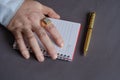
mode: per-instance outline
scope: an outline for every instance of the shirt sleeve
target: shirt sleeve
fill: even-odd
[[[0,0],[0,23],[5,26],[7,26],[12,18],[15,14],[16,12],[22,4],[24,1],[25,0]]]

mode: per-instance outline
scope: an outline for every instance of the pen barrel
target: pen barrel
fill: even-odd
[[[92,33],[92,29],[88,29],[85,41],[84,48],[84,55],[86,55],[86,53],[88,50],[88,48],[89,46]]]
[[[96,15],[96,13],[95,12],[91,12],[90,15],[88,27],[88,29],[85,42],[84,45],[84,56],[88,55],[87,54],[88,48],[89,46],[92,33],[92,31],[95,19]]]

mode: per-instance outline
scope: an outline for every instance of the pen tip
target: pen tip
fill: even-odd
[[[87,56],[87,52],[85,50],[83,55],[86,56]]]

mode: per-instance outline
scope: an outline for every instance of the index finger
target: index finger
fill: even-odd
[[[54,25],[55,24],[51,23],[45,26],[45,30],[47,30],[49,32],[53,39],[56,43],[58,46],[63,47],[64,46],[64,42],[62,37],[57,29]]]

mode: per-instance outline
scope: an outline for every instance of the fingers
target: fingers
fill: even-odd
[[[50,34],[58,46],[63,47],[64,46],[64,42],[62,38],[62,37],[59,32],[53,24],[52,23],[48,25],[44,28],[50,33]]]
[[[21,32],[17,31],[13,33],[14,35],[19,48],[22,55],[27,59],[31,56],[30,55],[27,49],[22,36]]]
[[[36,32],[44,46],[45,46],[48,52],[52,57],[54,59],[58,58],[57,57],[57,53],[54,46],[52,42],[48,36],[45,30],[42,28],[40,26],[39,21],[45,16],[43,15],[48,15],[48,16],[53,18],[57,18],[57,19],[61,17],[52,9],[48,7],[44,6],[43,6],[39,4],[34,3],[35,5],[34,7],[30,7],[30,6],[32,2],[27,2],[22,6],[24,7],[21,7],[17,13],[17,14],[14,18],[14,19],[11,23],[12,26],[15,26],[13,27],[8,28],[12,31],[15,29],[13,28],[18,28],[22,31],[16,31],[14,34],[20,50],[23,56],[27,59],[31,56],[30,55],[27,49],[22,35],[23,33],[25,38],[26,36],[29,42],[29,44],[35,54],[37,59],[41,62],[42,61],[44,61],[44,58],[40,48],[36,39],[34,36],[34,33],[32,31]],[[52,34],[50,35],[53,35],[56,40],[56,42],[58,38],[52,33],[52,29],[51,30],[47,30]],[[42,29],[35,30],[32,28],[36,28],[35,26],[37,25],[39,25],[39,27]],[[53,28],[53,31],[55,31],[55,33],[59,35],[55,30]],[[18,24],[18,23],[20,23],[19,27]],[[31,26],[26,26],[26,25],[30,25]],[[19,22],[14,22],[17,21]],[[34,23],[35,25],[34,27]],[[26,6],[27,5],[29,6]]]
[[[53,58],[51,59],[56,59],[57,57],[57,53],[54,46],[52,42],[48,36],[45,30],[43,30],[45,29],[40,26],[40,19],[46,17],[43,15],[40,16],[42,17],[37,17],[35,20],[31,19],[31,20],[33,24],[32,23],[33,29],[32,30],[36,33],[42,43],[47,50],[48,54]],[[39,18],[39,19],[38,20],[38,18]]]
[[[46,32],[42,27],[39,27],[35,30],[38,36],[45,47],[52,58],[52,59],[56,59],[57,57],[57,51],[56,51],[54,46],[52,42],[48,36]]]
[[[46,6],[43,6],[43,12],[44,14],[50,16],[48,17],[59,19],[60,17],[60,15],[59,15],[52,9]]]
[[[32,49],[35,54],[35,55],[38,60],[38,61],[43,62],[44,61],[44,57],[41,51],[37,41],[35,37],[33,32],[29,29],[26,29],[24,32],[24,33],[27,38]]]

